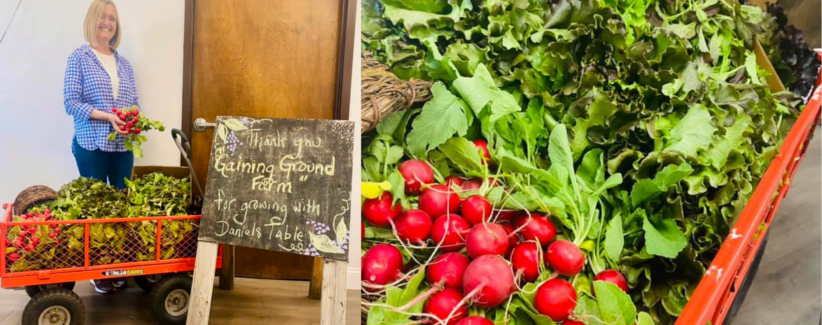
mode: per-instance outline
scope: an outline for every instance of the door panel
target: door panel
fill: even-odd
[[[341,0],[195,0],[194,5],[191,113],[189,124],[199,117],[213,123],[218,115],[235,115],[256,117],[334,119],[340,30]],[[235,257],[235,276],[276,279],[311,279],[313,257],[265,251],[236,246]],[[192,129],[190,136],[192,145],[192,161],[198,179],[206,179],[214,127],[198,133]]]

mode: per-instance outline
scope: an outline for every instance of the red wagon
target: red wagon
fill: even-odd
[[[29,222],[12,222],[12,204],[8,204],[0,220],[0,237],[6,238],[9,231],[25,226],[43,226],[73,233],[68,235],[71,242],[54,242],[52,248],[43,253],[51,258],[39,257],[37,263],[21,266],[5,252],[13,245],[3,239],[0,255],[0,287],[5,288],[24,287],[31,298],[23,313],[23,324],[82,324],[84,317],[84,308],[78,295],[71,291],[75,282],[80,281],[133,277],[138,286],[151,293],[153,315],[160,324],[185,324],[192,278],[189,273],[194,270],[200,215],[111,219],[95,219]],[[217,261],[217,268],[221,268],[222,246]],[[178,236],[180,229],[189,229],[184,236]],[[152,233],[147,235],[145,229],[153,229]]]
[[[133,277],[138,286],[151,294],[153,317],[161,324],[186,324],[199,231],[201,215],[169,216],[130,218],[60,220],[14,222],[14,204],[7,203],[0,218],[0,288],[25,287],[27,294],[32,298],[24,309],[22,320],[23,325],[80,325],[84,323],[85,310],[79,296],[72,291],[76,281],[83,281]],[[133,175],[158,172],[175,177],[190,176],[198,190],[203,193],[195,174],[191,172],[190,147],[188,140],[180,130],[174,129],[170,132],[189,168],[146,166],[136,167]],[[32,231],[32,236],[39,232],[42,239],[37,250],[22,247],[9,239],[9,234],[19,233],[23,236],[23,231]],[[222,245],[219,246],[216,269],[222,267]],[[18,250],[24,255],[10,252]]]

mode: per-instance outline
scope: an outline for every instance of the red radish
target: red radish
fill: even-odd
[[[33,216],[29,211],[27,214],[26,212],[25,218],[27,219],[31,219]]]
[[[520,243],[519,236],[516,234],[511,235],[516,229],[514,226],[509,223],[500,223],[501,226],[505,229],[508,236],[509,242],[509,248],[513,248],[514,247]]]
[[[457,176],[450,176],[445,179],[445,185],[449,187],[450,188],[452,188],[452,186],[457,186],[455,187],[459,188],[463,185],[464,181],[463,179]]]
[[[20,259],[20,258],[19,254],[15,253],[9,253],[7,257],[10,262],[14,262]]]
[[[585,325],[585,323],[579,321],[568,319],[566,319],[563,323],[562,321],[562,325]]]
[[[529,216],[525,213],[520,213],[515,217],[514,222],[516,228],[518,229],[524,227],[520,233],[525,241],[531,240],[538,241],[542,247],[546,247],[549,243],[555,239],[556,235],[556,228],[552,222],[540,214],[534,213]]]
[[[463,319],[455,325],[494,325],[494,323],[487,319],[483,317],[479,316],[472,316]]]
[[[511,210],[500,210],[498,214],[496,216],[496,220],[499,221],[510,221],[513,217],[517,215],[517,211]]]
[[[23,237],[29,234],[28,233],[26,230],[21,230],[18,235],[19,237]]]
[[[467,191],[480,189],[483,183],[483,180],[478,178],[473,178],[466,181],[462,184],[462,190]]]
[[[58,246],[61,242],[61,240],[59,239],[58,240],[57,238],[56,243]]]
[[[405,180],[405,192],[412,195],[420,195],[421,185],[435,182],[434,175],[432,168],[425,162],[420,160],[407,160],[399,165],[399,171]]]
[[[493,308],[499,305],[508,299],[511,294],[517,290],[514,281],[514,275],[510,265],[501,256],[495,255],[483,255],[472,261],[466,269],[463,278],[463,292],[467,292],[466,297],[471,300],[473,304],[481,308]]]
[[[126,123],[127,127],[129,128],[133,127],[134,123],[130,121]]]
[[[367,199],[363,204],[362,209],[364,218],[373,225],[379,227],[386,227],[390,225],[390,221],[397,217],[401,213],[402,209],[398,203],[392,207],[393,197],[389,192],[384,192],[379,199]]]
[[[396,247],[388,244],[378,244],[367,251],[362,257],[362,268],[361,280],[374,285],[385,285],[394,281],[401,275],[400,270],[402,266],[403,260],[401,253]],[[380,291],[372,288],[365,287],[366,290]]]
[[[40,238],[36,236],[32,236],[31,241],[32,244],[36,246],[39,245],[40,241]]]
[[[37,233],[37,229],[36,227],[32,227],[28,229],[28,233],[31,235],[33,235]]]
[[[121,131],[125,131],[127,130],[127,126],[125,125],[121,125],[120,128]]]
[[[365,228],[364,223],[361,222],[361,238],[362,240],[365,236]]]
[[[134,132],[135,134],[139,134],[141,133],[141,129],[140,128],[136,128]]]
[[[571,314],[575,308],[577,303],[577,295],[572,285],[568,282],[562,279],[553,279],[548,281],[538,288],[534,300],[534,305],[539,313],[547,316],[555,321],[561,321],[567,319]]]
[[[445,288],[462,289],[463,277],[465,270],[470,263],[469,259],[465,255],[458,253],[445,253],[434,259],[428,267],[426,271],[426,280],[432,285],[444,281]]]
[[[112,112],[117,113],[118,111],[119,110],[115,107],[116,108],[112,108]]]
[[[31,251],[35,249],[35,245],[33,244],[27,244],[29,245],[25,246],[25,250],[27,251]]]
[[[558,240],[549,245],[545,253],[545,260],[546,264],[555,270],[559,274],[567,276],[573,276],[579,273],[582,269],[585,262],[585,258],[581,250],[576,245],[569,241],[565,240]]]
[[[527,282],[533,282],[539,277],[540,273],[539,267],[540,265],[540,256],[537,244],[534,242],[524,242],[515,247],[512,252],[510,260],[512,264],[514,272],[521,271],[522,273],[522,278]]]
[[[504,255],[508,249],[508,238],[505,229],[500,225],[492,223],[480,223],[473,226],[468,234],[465,242],[468,254],[472,259],[485,255]]]
[[[57,235],[57,233],[51,233],[47,236],[52,239],[56,237]]]
[[[459,251],[464,245],[465,241],[465,237],[470,230],[470,226],[464,219],[457,215],[451,214],[439,217],[435,220],[432,227],[431,236],[434,242],[434,245],[440,245],[440,250],[447,252],[452,251]]]
[[[605,281],[613,283],[617,286],[622,290],[627,293],[628,289],[627,281],[623,275],[618,271],[612,269],[608,269],[601,272],[596,275],[593,280],[596,281]],[[592,283],[592,293],[593,291],[595,296],[595,294]]]
[[[422,192],[419,199],[419,208],[427,213],[434,218],[450,213],[454,213],[458,211],[460,206],[461,201],[459,195],[444,185],[433,185]]]
[[[490,153],[489,151],[487,141],[478,139],[473,141],[474,145],[479,149],[479,152],[483,159],[483,163],[490,161]]]
[[[463,298],[463,295],[457,290],[449,288],[444,289],[444,290],[434,294],[428,299],[424,305],[423,312],[427,314],[432,314],[442,321],[449,320],[444,324],[455,324],[468,315],[467,305],[465,303],[461,306],[451,315],[452,313]],[[431,320],[432,323],[443,324],[435,320]],[[452,317],[449,319],[449,314]]]
[[[492,212],[492,206],[489,200],[481,195],[473,195],[466,198],[461,205],[461,211],[462,215],[467,221],[473,225],[479,224],[488,220]]]
[[[423,211],[414,209],[405,212],[396,219],[395,224],[398,236],[403,242],[420,243],[424,243],[431,233],[432,224],[431,217]]]
[[[50,209],[46,208],[44,211],[45,214],[51,214],[51,213]]]
[[[25,246],[25,242],[24,238],[20,237],[19,237],[15,239],[13,245],[14,243],[14,247],[18,248],[22,248]]]

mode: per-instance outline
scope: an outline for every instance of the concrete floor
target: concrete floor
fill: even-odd
[[[761,264],[742,306],[732,324],[737,325],[762,325],[769,324],[792,325],[819,325],[822,311],[822,203],[822,135],[818,130],[795,177],[791,188],[776,215],[769,231],[769,240]]]

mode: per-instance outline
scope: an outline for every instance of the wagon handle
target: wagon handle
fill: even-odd
[[[190,142],[187,138],[185,134],[180,130],[175,128],[171,130],[171,133],[175,143],[180,151],[190,170],[191,177],[192,177],[201,195],[205,195],[201,187],[197,178],[190,160]],[[178,135],[181,138],[178,142]]]

